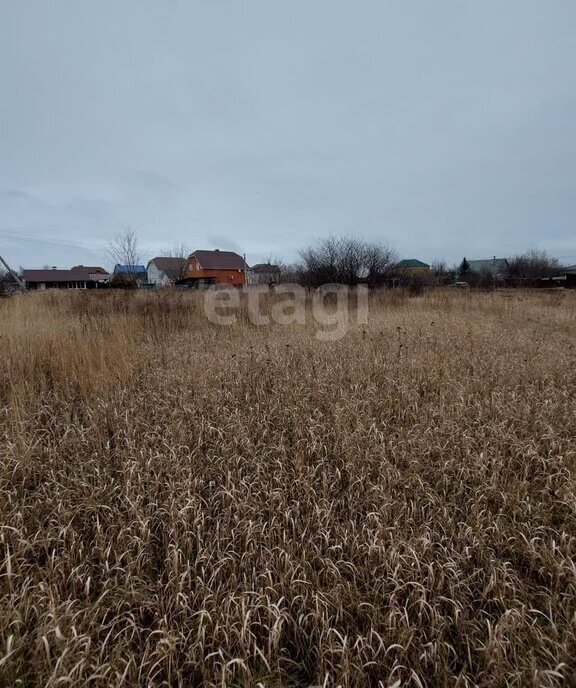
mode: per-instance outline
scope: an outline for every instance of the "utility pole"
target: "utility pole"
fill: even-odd
[[[7,271],[10,275],[20,287],[24,290],[26,290],[26,287],[24,283],[20,278],[10,267],[0,254],[0,263],[5,267]]]

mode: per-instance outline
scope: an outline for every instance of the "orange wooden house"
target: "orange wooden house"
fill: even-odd
[[[240,286],[246,284],[246,265],[243,257],[234,252],[215,250],[197,250],[188,257],[183,279],[189,282],[195,281],[208,283]]]

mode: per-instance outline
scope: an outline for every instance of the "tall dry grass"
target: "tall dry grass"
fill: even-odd
[[[254,327],[244,318],[236,327],[219,328],[205,321],[197,295],[130,294],[32,294],[0,302],[0,686],[303,686],[560,686],[576,682],[576,300],[573,294],[434,294],[412,299],[388,293],[373,296],[369,325],[354,326],[338,343],[317,342],[313,325]]]

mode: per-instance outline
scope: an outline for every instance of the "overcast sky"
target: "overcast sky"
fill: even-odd
[[[294,260],[300,248],[330,234],[351,234],[393,245],[403,257],[458,260],[515,254],[531,247],[545,248],[568,263],[576,263],[576,2],[570,0],[189,0],[0,0],[0,252],[14,267],[105,263],[105,244],[111,236],[129,226],[138,233],[147,260],[168,245],[183,242],[197,249],[215,248],[237,250],[253,263],[272,257]]]

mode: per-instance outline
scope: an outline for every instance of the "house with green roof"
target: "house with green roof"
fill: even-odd
[[[430,269],[430,265],[421,261],[417,259],[411,258],[413,259],[405,259],[400,261],[396,266],[399,272],[406,274],[415,275],[421,275],[429,273]]]

